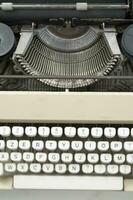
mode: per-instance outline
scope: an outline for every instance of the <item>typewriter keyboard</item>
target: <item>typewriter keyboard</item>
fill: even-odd
[[[132,176],[133,172],[133,129],[131,125],[92,125],[88,124],[82,125],[72,124],[70,125],[62,124],[2,124],[0,126],[0,175],[5,176],[17,174],[42,174],[79,175],[105,175]]]

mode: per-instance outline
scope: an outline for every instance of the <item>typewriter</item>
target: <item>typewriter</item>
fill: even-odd
[[[0,0],[0,189],[37,189],[70,190],[114,190],[133,191],[133,73],[133,0],[63,0],[33,0],[14,0],[4,1]]]

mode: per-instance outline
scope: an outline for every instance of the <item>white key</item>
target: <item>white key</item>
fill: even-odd
[[[33,162],[34,160],[34,154],[30,152],[27,152],[23,153],[23,160],[26,162]]]
[[[133,142],[124,142],[124,147],[125,151],[129,152],[133,152]]]
[[[68,171],[72,174],[78,174],[80,171],[80,165],[78,164],[70,164],[68,167]]]
[[[5,141],[4,140],[0,140],[0,150],[3,150],[5,147]]]
[[[9,153],[5,152],[0,152],[0,162],[7,162],[9,159]]]
[[[96,127],[91,129],[91,134],[93,138],[101,138],[103,134],[103,129],[99,127]]]
[[[104,174],[106,171],[106,169],[105,165],[101,164],[97,165],[95,165],[94,169],[95,173],[100,174]]]
[[[82,166],[82,172],[86,174],[90,174],[94,172],[93,171],[94,168],[92,164],[85,164],[83,165]]]
[[[28,164],[26,163],[21,163],[17,164],[17,171],[21,173],[27,173],[28,171]]]
[[[44,164],[43,165],[42,169],[44,173],[50,174],[54,172],[54,165],[52,164],[46,164],[48,163]]]
[[[104,152],[108,150],[109,148],[109,142],[105,141],[102,141],[98,142],[98,150]]]
[[[39,140],[36,140],[32,142],[32,148],[37,151],[39,151],[43,150],[44,146],[44,142]]]
[[[129,164],[133,164],[133,154],[127,154],[126,159]]]
[[[44,137],[48,137],[50,134],[50,128],[48,127],[42,126],[38,128],[38,132],[39,136]]]
[[[7,143],[7,148],[11,150],[17,150],[18,148],[18,141],[16,140],[8,140]]]
[[[60,155],[57,153],[49,153],[48,158],[50,162],[54,163],[58,163],[60,159]]]
[[[83,153],[76,153],[75,156],[75,162],[78,163],[84,163],[86,160],[86,155]]]
[[[122,150],[122,142],[117,141],[113,141],[113,143],[112,141],[110,146],[112,151],[114,152],[118,152]]]
[[[57,174],[62,174],[66,173],[67,169],[66,165],[64,164],[56,164],[55,167],[55,172],[59,173]]]
[[[65,130],[65,134],[66,136],[71,138],[75,137],[76,133],[76,128],[74,127],[66,127]]]
[[[78,136],[81,138],[87,138],[89,135],[89,128],[83,127],[82,128],[78,128]]]
[[[19,143],[19,148],[22,150],[29,150],[31,146],[31,144],[29,140],[20,140]]]
[[[71,163],[73,159],[73,154],[69,153],[62,153],[61,158],[62,162],[67,163]]]
[[[0,176],[3,176],[4,174],[4,166],[1,162],[0,164]]]
[[[68,141],[59,141],[58,146],[60,150],[64,151],[68,151],[70,147],[70,142]]]
[[[102,163],[107,164],[111,163],[112,159],[112,155],[110,154],[101,154],[100,159]]]
[[[22,159],[22,154],[18,152],[12,152],[10,156],[11,160],[15,162],[20,162]]]
[[[50,141],[46,141],[45,146],[47,150],[53,151],[57,149],[57,142],[56,141],[48,140]]]
[[[79,176],[74,176],[72,175],[68,176],[56,175],[58,176],[53,175],[49,176],[32,175],[15,175],[14,178],[14,183],[13,185],[15,189],[42,189],[66,190],[77,190],[82,191],[82,190],[86,191],[91,190],[97,191],[95,190],[102,190],[107,191],[112,190],[110,191],[117,190],[123,190],[123,177],[121,176],[118,177],[114,176],[92,176],[94,175],[90,176],[86,175],[87,176],[83,176],[77,175]]]
[[[96,142],[94,141],[86,141],[85,144],[85,149],[88,151],[92,151],[90,152],[95,151],[96,147]]]
[[[112,175],[114,175],[118,173],[119,171],[118,165],[108,165],[107,168],[107,172]]]
[[[39,152],[41,153],[36,153],[36,158],[35,156],[36,160],[37,161],[41,163],[43,163],[47,161],[47,155],[48,154],[44,153]]]
[[[92,154],[88,154],[87,158],[89,163],[92,163],[93,164],[98,162],[99,160],[99,155],[95,153],[90,153]]]
[[[24,134],[24,128],[20,126],[16,126],[12,127],[12,134],[16,137],[22,137]]]
[[[112,127],[106,127],[104,130],[104,134],[106,138],[114,138],[116,135],[116,129]]]
[[[52,127],[51,130],[51,135],[58,138],[59,137],[61,137],[63,133],[63,131],[62,127]]]
[[[123,175],[127,175],[131,173],[131,166],[127,165],[120,165],[120,173]]]
[[[9,173],[15,173],[16,171],[16,164],[14,163],[6,163],[5,166],[5,171]]]
[[[30,127],[26,127],[25,130],[25,134],[29,137],[35,137],[37,134],[37,128],[36,127],[28,126]]]
[[[0,134],[2,137],[6,137],[10,136],[11,132],[11,128],[8,126],[0,126]]]
[[[131,135],[133,138],[133,128],[131,128]]]
[[[127,138],[128,137],[130,133],[129,128],[118,128],[118,136],[123,139],[123,138]]]
[[[79,141],[72,141],[71,146],[74,151],[81,151],[83,147],[83,142]]]
[[[115,154],[114,157],[114,162],[118,164],[123,164],[125,161],[125,155],[123,154]]]
[[[35,173],[40,173],[41,171],[41,165],[38,163],[34,163],[30,164],[30,172]]]

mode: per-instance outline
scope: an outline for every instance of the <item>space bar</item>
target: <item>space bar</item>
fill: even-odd
[[[104,176],[59,176],[35,175],[15,175],[14,178],[14,188],[19,189],[52,189],[63,190],[61,189],[68,190],[122,190],[123,188],[123,177],[114,177],[108,176],[110,177]]]

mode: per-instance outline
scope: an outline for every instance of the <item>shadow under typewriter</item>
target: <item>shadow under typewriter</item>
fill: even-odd
[[[16,51],[14,55],[14,59],[17,65],[25,74],[40,76],[45,75],[43,76],[63,77],[59,79],[43,79],[37,80],[43,83],[54,87],[63,88],[74,88],[83,87],[92,84],[98,80],[82,79],[72,79],[72,77],[76,77],[93,76],[108,75],[116,66],[118,66],[122,58],[117,42],[116,38],[116,34],[114,30],[108,30],[108,29],[104,31],[96,28],[88,27],[72,27],[68,25],[67,28],[63,27],[53,26],[47,26],[36,30],[22,31],[20,40]],[[68,78],[70,75],[70,79],[65,79],[66,75]]]

